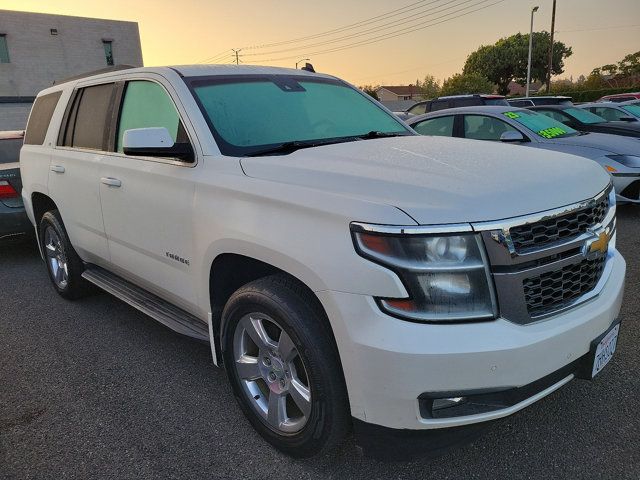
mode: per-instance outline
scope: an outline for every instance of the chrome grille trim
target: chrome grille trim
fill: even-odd
[[[611,185],[592,198],[575,204],[541,213],[506,220],[502,222],[487,222],[472,224],[475,230],[480,232],[489,258],[498,299],[501,316],[515,323],[526,324],[539,321],[579,305],[597,296],[604,286],[611,270],[611,259],[615,254],[615,250],[588,252],[591,243],[599,239],[603,233],[610,238],[615,234],[616,226],[615,211],[615,194]],[[548,311],[530,312],[526,302],[524,282],[549,272],[554,272],[582,262],[595,256],[605,257],[603,271],[594,288]],[[608,197],[608,210],[601,222],[592,225],[578,235],[543,244],[537,248],[518,251],[512,242],[510,229],[517,226],[526,225],[548,220],[552,221],[556,217],[565,216],[596,205]]]

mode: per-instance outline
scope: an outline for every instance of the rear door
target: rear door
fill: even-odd
[[[48,186],[50,195],[58,207],[59,211],[72,244],[84,260],[99,264],[107,263],[109,259],[108,247],[101,210],[99,180],[101,156],[109,149],[110,130],[116,92],[115,83],[105,83],[77,88],[72,96],[65,112],[56,147],[52,151]]]
[[[100,195],[105,226],[111,255],[112,269],[122,276],[188,310],[196,304],[196,290],[191,269],[194,248],[193,229],[193,214],[196,162],[186,162],[173,158],[131,156],[123,154],[122,141],[125,130],[136,128],[166,127],[175,141],[190,141],[168,84],[161,83],[161,79],[142,78],[122,84],[121,107],[117,120],[114,152],[103,156],[100,171]]]

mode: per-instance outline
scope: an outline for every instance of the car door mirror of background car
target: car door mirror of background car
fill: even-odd
[[[511,130],[510,131],[506,131],[501,134],[500,139],[501,142],[520,142],[524,141],[524,137],[521,132]]]

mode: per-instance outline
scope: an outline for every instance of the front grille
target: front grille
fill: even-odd
[[[602,222],[606,215],[609,205],[608,196],[605,196],[595,204],[589,207],[566,214],[537,222],[514,227],[509,230],[515,250],[520,252],[535,248],[540,248],[548,244],[561,240],[577,236],[587,231],[591,227]]]
[[[586,259],[580,263],[569,265],[557,270],[544,273],[538,276],[525,279],[523,285],[526,304],[529,314],[533,317],[542,315],[561,308],[590,291],[594,289],[604,270],[606,255],[595,259]]]

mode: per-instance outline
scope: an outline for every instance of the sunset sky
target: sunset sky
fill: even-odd
[[[440,80],[460,71],[467,55],[481,45],[495,42],[498,38],[519,32],[528,33],[531,6],[540,5],[533,29],[550,29],[552,0],[410,0],[398,1],[380,0],[356,1],[334,0],[311,1],[297,0],[171,0],[112,0],[104,1],[78,0],[0,0],[0,9],[17,10],[135,21],[139,24],[145,66],[198,63],[212,58],[226,63],[232,60],[230,48],[241,48],[240,59],[245,63],[294,67],[295,61],[310,56],[316,70],[336,75],[356,84],[408,84],[431,73]],[[557,39],[573,47],[574,55],[567,60],[564,77],[586,75],[595,67],[618,61],[626,54],[640,50],[640,0],[558,0],[556,20]],[[320,52],[370,42],[381,36],[385,40],[327,53]],[[282,44],[266,48],[247,48],[272,43]]]

